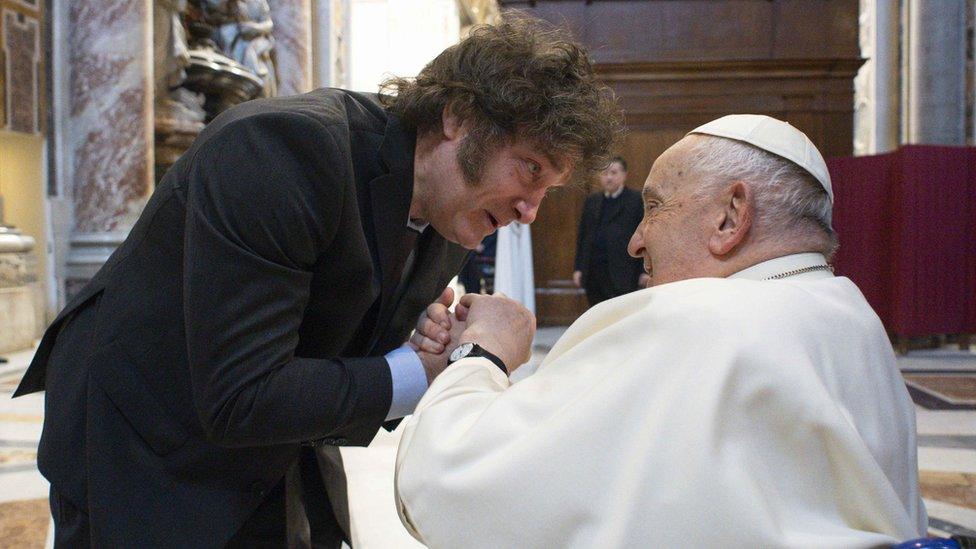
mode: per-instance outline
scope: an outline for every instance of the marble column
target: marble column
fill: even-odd
[[[278,80],[278,95],[282,96],[303,93],[312,90],[312,23],[311,0],[278,0],[270,2],[272,20],[274,24],[273,33],[275,40],[275,57]]]
[[[348,45],[350,22],[350,0],[313,0],[312,7],[312,83],[314,88],[323,87],[333,87],[348,88],[349,49]]]
[[[122,241],[137,219],[153,189],[153,153],[152,6],[149,0],[87,0],[83,2],[66,2],[58,16],[65,17],[62,77],[69,107],[59,125],[64,134],[61,166],[68,172],[61,174],[64,192],[71,197],[73,217],[65,275],[65,290],[68,298],[90,279]]]
[[[965,0],[909,0],[907,18],[907,71],[908,75],[907,98],[906,141],[911,143],[951,145],[965,145],[965,46]]]
[[[899,143],[900,106],[899,101],[899,50],[900,14],[896,3],[885,0],[860,0],[860,36],[861,56],[866,59],[855,79],[855,131],[854,154],[859,155],[884,153],[896,149]]]

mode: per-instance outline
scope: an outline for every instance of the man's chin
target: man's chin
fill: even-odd
[[[486,237],[496,231],[494,231],[481,235],[456,235],[452,238],[446,238],[450,241],[461,246],[462,247],[469,250],[473,250],[477,248]]]

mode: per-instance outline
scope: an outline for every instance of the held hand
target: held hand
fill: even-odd
[[[531,356],[531,346],[536,328],[536,320],[530,311],[516,301],[500,295],[493,296],[473,294],[465,294],[458,305],[466,310],[466,327],[457,340],[461,343],[473,342],[499,357],[504,362],[510,373],[529,360]]]
[[[582,272],[580,271],[574,271],[572,277],[574,285],[578,288],[582,287]]]
[[[436,301],[427,307],[417,320],[416,330],[407,343],[411,348],[418,352],[423,351],[428,353],[437,354],[444,352],[447,345],[451,342],[452,316],[448,308],[454,301],[454,290],[448,286]]]
[[[442,352],[436,353],[419,350],[417,352],[426,373],[428,385],[446,368],[451,354],[459,344],[461,336],[466,328],[466,323],[461,321],[456,318],[450,318],[451,329],[448,335],[448,342],[444,347]]]

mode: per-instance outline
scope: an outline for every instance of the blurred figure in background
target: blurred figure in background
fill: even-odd
[[[590,195],[585,202],[579,229],[573,278],[574,284],[585,289],[590,306],[637,289],[646,285],[647,279],[643,272],[640,259],[631,258],[627,252],[628,241],[642,218],[642,205],[639,193],[624,186],[627,174],[627,162],[617,155],[599,177],[601,191]]]

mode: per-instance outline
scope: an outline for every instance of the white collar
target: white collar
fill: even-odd
[[[799,253],[779,257],[756,264],[733,274],[728,277],[755,280],[762,280],[798,269],[829,264],[823,254],[817,253]],[[816,270],[790,276],[789,279],[812,278],[828,278],[834,276],[830,271]]]
[[[610,198],[614,199],[618,197],[622,194],[623,191],[625,186],[621,185],[614,193],[609,194],[605,192],[603,193],[605,198]]]
[[[412,219],[408,219],[407,227],[417,232],[422,234],[426,229],[429,225],[429,223],[425,221],[418,219],[416,220]]]

